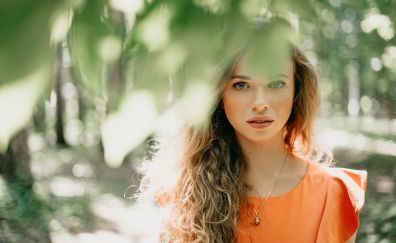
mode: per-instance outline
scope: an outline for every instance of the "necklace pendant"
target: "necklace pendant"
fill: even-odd
[[[260,220],[258,214],[256,214],[255,220],[254,224],[255,222],[255,225],[259,225],[260,224]]]

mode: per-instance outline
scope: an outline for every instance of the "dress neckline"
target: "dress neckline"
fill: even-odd
[[[276,199],[284,198],[296,193],[296,192],[300,190],[300,188],[304,185],[309,173],[310,173],[311,169],[312,166],[310,161],[308,161],[306,171],[302,179],[300,180],[296,186],[289,191],[279,195],[276,195],[268,197],[266,201],[270,201]],[[247,196],[247,199],[250,200],[255,201],[262,200],[266,199],[264,197],[254,196]]]

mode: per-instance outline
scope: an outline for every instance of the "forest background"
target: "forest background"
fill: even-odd
[[[169,106],[176,105],[187,121],[198,122],[207,114],[214,77],[219,74],[216,68],[251,34],[246,27],[252,17],[267,18],[271,16],[287,17],[299,34],[297,38],[278,21],[273,21],[270,34],[294,40],[320,70],[323,100],[318,127],[318,142],[333,151],[339,166],[368,170],[369,176],[365,207],[361,214],[361,223],[356,242],[396,242],[396,206],[394,202],[396,187],[396,42],[395,34],[396,0],[373,0],[361,1],[327,0],[308,1],[296,0],[145,0],[5,0],[0,2],[0,242],[151,242],[150,209],[132,199],[141,178],[136,168],[150,151],[146,148],[154,136],[168,133],[171,127],[161,125],[169,118]],[[276,41],[266,45],[276,45]]]

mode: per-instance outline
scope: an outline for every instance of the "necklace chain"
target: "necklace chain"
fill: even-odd
[[[255,218],[254,223],[255,225],[259,225],[260,223],[260,217],[259,212],[262,212],[262,210],[267,200],[271,195],[274,190],[277,186],[278,185],[280,176],[282,173],[285,165],[288,160],[289,156],[289,152],[288,152],[279,172],[275,180],[273,185],[270,190],[264,198],[263,202],[259,205],[258,210],[257,212],[255,209],[253,205],[253,209],[255,213]],[[259,196],[261,199],[261,194],[255,189],[253,187],[253,189]]]

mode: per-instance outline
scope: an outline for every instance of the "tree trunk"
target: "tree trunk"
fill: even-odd
[[[31,187],[33,183],[33,178],[31,173],[30,164],[30,154],[27,142],[28,134],[25,128],[11,139],[8,149],[5,154],[0,154],[0,174],[4,175],[4,178],[9,181],[17,181],[22,183]]]
[[[58,64],[57,77],[55,89],[57,99],[56,100],[56,126],[57,144],[62,146],[66,146],[68,145],[65,139],[64,132],[64,118],[65,106],[65,102],[64,98],[62,94],[62,87],[63,83],[64,73],[66,71],[62,61],[63,57],[63,48],[60,44],[57,51],[58,53]]]

